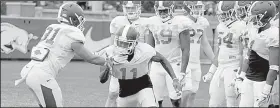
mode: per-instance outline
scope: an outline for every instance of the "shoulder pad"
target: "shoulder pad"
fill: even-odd
[[[143,54],[148,54],[152,57],[156,55],[156,53],[155,49],[148,44],[147,43],[143,43],[139,42],[138,45],[139,43],[138,47],[143,51]]]
[[[210,24],[207,18],[203,17],[199,17],[198,21],[199,25],[201,25],[204,29],[208,27],[209,25],[210,27]]]
[[[67,36],[72,39],[76,41],[81,41],[79,42],[85,43],[85,37],[82,31],[77,28],[73,27],[69,28],[64,29],[67,31],[64,31],[66,35]]]
[[[268,37],[266,40],[267,45],[270,47],[279,47],[279,28],[274,26],[271,26],[270,30],[266,32],[269,32],[267,33]]]

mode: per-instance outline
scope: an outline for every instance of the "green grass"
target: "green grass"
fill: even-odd
[[[84,62],[71,62],[65,67],[61,73],[56,78],[61,88],[64,100],[64,107],[80,107],[78,106],[86,107],[103,107],[105,104],[108,92],[109,81],[102,85],[99,81],[99,67],[94,65],[89,64]],[[38,107],[37,102],[36,104],[35,99],[24,83],[23,83],[16,87],[14,85],[14,81],[20,77],[20,72],[23,66],[29,62],[25,61],[1,61],[1,107]],[[208,90],[209,88],[209,83],[205,83],[201,82],[199,91],[198,91],[196,100],[195,101],[195,106],[206,107],[208,106],[209,96]],[[166,97],[163,103],[163,106],[169,107],[172,105],[167,97]],[[207,71],[210,65],[202,65],[203,76]]]

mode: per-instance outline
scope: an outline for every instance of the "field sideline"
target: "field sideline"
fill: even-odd
[[[94,65],[89,64],[84,62],[76,61],[72,61],[74,62],[69,63],[57,77],[57,80],[60,85],[63,94],[64,102],[64,107],[104,107],[107,98],[109,81],[105,84],[101,84],[99,81],[99,67]],[[31,93],[27,88],[24,83],[16,87],[14,85],[14,80],[19,79],[20,77],[20,72],[22,68],[28,61],[13,61],[1,60],[1,107],[38,107],[37,102],[36,104],[35,99]],[[209,83],[205,83],[201,82],[199,91],[198,92],[197,97],[195,101],[195,106],[206,107],[208,106],[209,99],[209,95],[208,91],[209,87]],[[210,65],[202,65],[202,76],[208,71]],[[172,106],[168,98],[165,99],[163,106],[168,107]]]

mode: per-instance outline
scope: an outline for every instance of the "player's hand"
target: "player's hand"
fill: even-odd
[[[206,82],[210,81],[212,78],[213,77],[213,73],[209,72],[201,78],[204,80],[202,81]]]
[[[234,87],[236,94],[240,95],[242,87],[243,80],[239,78],[236,78],[232,86]]]
[[[181,92],[182,91],[182,87],[179,81],[180,80],[176,78],[174,79],[173,80],[173,86],[177,93]]]
[[[180,79],[179,77],[180,80],[179,81],[182,87],[184,87],[186,82],[185,80],[186,78],[186,73],[180,72]]]
[[[262,92],[261,96],[258,98],[257,99],[255,103],[257,104],[253,106],[258,107],[266,107],[268,106],[263,106],[268,103],[270,99],[270,94],[269,93],[267,94],[263,92]]]

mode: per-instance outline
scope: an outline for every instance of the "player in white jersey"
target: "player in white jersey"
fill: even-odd
[[[182,88],[170,64],[165,57],[163,57],[160,53],[156,52],[154,48],[147,44],[146,43],[138,42],[139,32],[135,28],[130,25],[125,25],[127,26],[122,27],[116,31],[114,45],[109,46],[99,53],[101,55],[107,55],[113,58],[117,63],[112,66],[112,71],[111,75],[118,79],[119,88],[120,90],[119,96],[117,100],[117,107],[135,107],[138,105],[141,107],[158,107],[153,90],[153,86],[148,74],[150,71],[150,66],[152,61],[156,62],[160,62],[170,76],[174,80],[173,85],[174,89],[178,91]]]
[[[236,73],[236,77],[234,81],[232,86],[236,87],[235,88],[236,93],[238,94],[237,97],[238,98],[239,98],[241,89],[242,81],[243,79],[240,77],[246,74],[244,74],[248,68],[248,66],[243,64],[248,64],[248,52],[250,45],[248,44],[250,40],[249,39],[250,36],[249,35],[252,30],[252,27],[247,23],[248,19],[248,12],[250,8],[251,4],[252,6],[252,1],[236,1],[235,8],[236,14],[236,18],[240,21],[244,23],[242,24],[246,24],[246,27],[243,32],[241,37],[240,38],[241,43],[242,41],[243,57],[241,60],[243,60],[243,63],[240,68],[238,72]]]
[[[240,41],[240,35],[241,37],[243,31],[246,27],[246,23],[245,25],[243,21],[237,21],[235,14],[235,1],[220,1],[217,6],[217,16],[220,23],[217,27],[216,31],[218,36],[219,46],[218,54],[216,55],[218,59],[218,68],[214,65],[211,66],[209,71],[204,78],[208,80],[212,78],[210,85],[209,92],[210,96],[209,107],[216,107],[221,106],[221,105],[225,99],[226,98],[227,107],[233,107],[237,106],[236,94],[233,86],[230,86],[235,77],[236,73],[237,71],[238,73],[239,68],[242,63],[242,54],[243,50],[242,48],[242,44]],[[212,77],[213,74],[213,79]]]
[[[37,36],[33,36],[33,34],[30,34],[26,31],[13,25],[9,23],[1,23],[1,53],[3,53],[8,54],[12,52],[16,49],[23,53],[27,53],[27,47],[29,43],[29,41],[33,39],[37,39],[38,38]]]
[[[140,17],[141,11],[141,1],[123,1],[122,3],[124,16],[118,16],[113,19],[110,24],[110,30],[112,43],[112,45],[115,39],[115,34],[118,29],[128,24],[136,28],[136,29],[140,34],[139,40],[140,42],[144,42],[144,33],[146,29],[145,22],[145,18]],[[119,92],[119,86],[117,78],[113,77],[111,77],[109,88],[109,90],[108,97],[106,102],[105,107],[115,107],[116,105],[116,100],[118,96]]]
[[[173,16],[174,8],[173,10],[174,5],[174,1],[156,1],[154,7],[155,8],[156,16],[153,16],[148,19],[149,24],[148,25],[149,32],[146,38],[146,42],[155,47],[156,51],[162,54],[171,64],[177,77],[184,79],[187,72],[188,73],[186,69],[188,64],[189,57],[190,43],[190,39],[188,27],[184,22],[187,18],[184,16]],[[156,63],[152,63],[151,71],[150,75],[154,88],[157,100],[159,101],[159,105],[161,108],[163,99],[165,95],[165,90],[167,86],[168,93],[172,103],[174,107],[179,107],[181,98],[181,93],[177,93],[172,86],[172,79],[167,75],[165,71],[160,64]],[[184,85],[190,88],[191,87],[191,81],[188,81],[190,84],[184,84],[187,80],[182,80]]]
[[[244,78],[242,85],[242,90],[240,103],[239,107],[268,107],[270,96],[271,91],[273,84],[276,80],[279,69],[279,60],[278,62],[279,54],[279,28],[275,27],[270,24],[271,19],[275,16],[276,12],[275,4],[271,1],[255,1],[252,5],[249,11],[249,22],[256,30],[254,35],[250,37],[252,41],[251,43],[252,47],[250,51],[249,62],[249,67]]]
[[[61,90],[55,78],[60,71],[66,66],[74,56],[76,54],[88,62],[94,64],[99,65],[110,66],[112,64],[109,60],[99,56],[94,55],[83,46],[85,41],[85,37],[82,31],[84,29],[83,25],[85,21],[83,12],[82,8],[78,5],[74,3],[64,3],[60,8],[58,14],[58,18],[59,24],[52,24],[48,26],[45,32],[40,41],[37,45],[32,48],[31,57],[31,61],[26,65],[25,65],[21,71],[21,79],[15,81],[15,85],[17,85],[25,80],[28,87],[34,95],[40,107],[63,107],[63,102]]]
[[[188,19],[185,23],[191,25],[191,32],[192,32],[190,36],[191,41],[190,46],[191,47],[189,60],[188,67],[187,67],[191,72],[187,78],[191,78],[192,83],[192,87],[189,91],[187,88],[183,88],[181,107],[192,107],[194,103],[196,93],[199,87],[199,85],[201,78],[201,73],[200,54],[200,50],[202,46],[203,50],[211,61],[213,61],[214,57],[215,57],[206,35],[206,31],[205,29],[210,25],[208,21],[205,17],[203,17],[205,9],[204,10],[205,7],[202,1],[184,1],[184,14]]]

